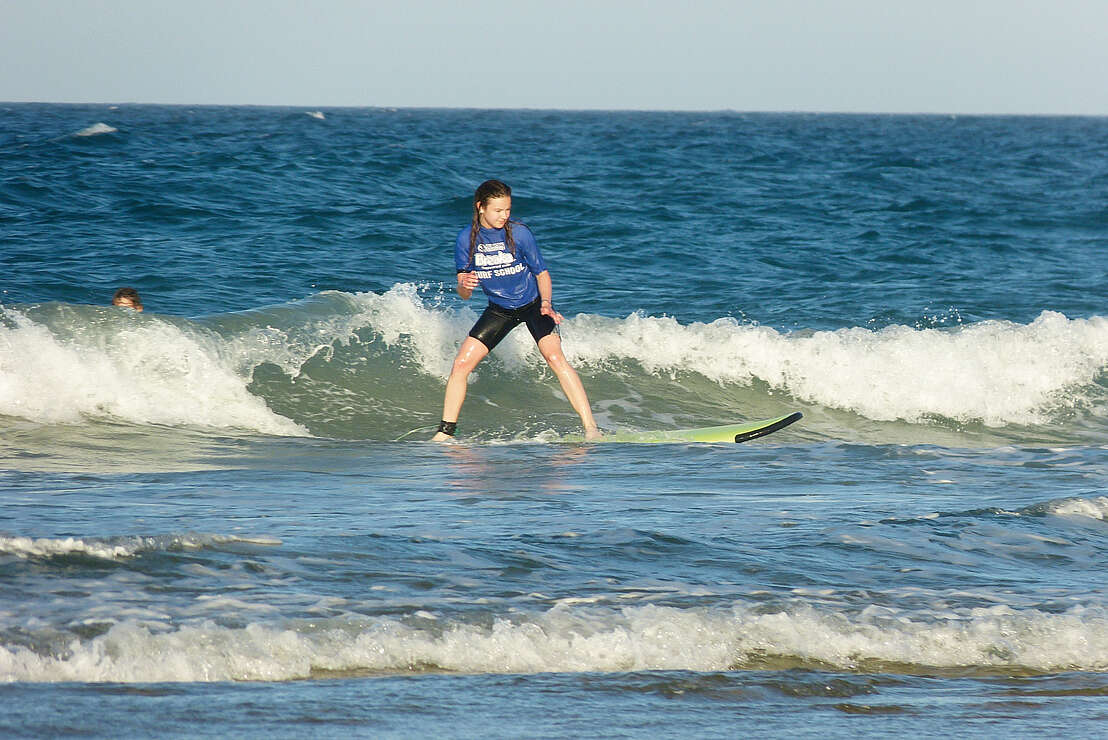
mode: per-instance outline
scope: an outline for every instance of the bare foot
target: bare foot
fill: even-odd
[[[431,439],[430,441],[439,442],[448,441],[453,439],[453,437],[442,432],[437,432]]]
[[[586,441],[597,441],[601,439],[602,435],[598,428],[594,427],[593,428],[585,430],[585,437]]]

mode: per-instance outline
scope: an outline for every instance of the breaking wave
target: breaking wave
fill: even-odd
[[[440,287],[402,284],[380,294],[325,292],[301,301],[244,312],[191,319],[124,312],[117,309],[61,304],[0,308],[0,414],[43,423],[77,423],[98,417],[147,424],[356,439],[389,439],[437,419],[442,386],[458,344],[477,314],[443,297]],[[1073,319],[1048,310],[1029,324],[990,320],[947,329],[906,327],[784,332],[724,317],[708,323],[682,324],[672,318],[634,314],[621,318],[582,314],[567,318],[562,330],[566,354],[582,373],[602,426],[643,428],[712,425],[802,409],[874,422],[895,422],[917,426],[974,424],[993,429],[1034,429],[1076,423],[1102,437],[1108,412],[1108,318]],[[576,421],[525,332],[514,332],[472,376],[471,397],[491,402],[467,402],[465,426],[494,438],[500,429],[573,428]]]

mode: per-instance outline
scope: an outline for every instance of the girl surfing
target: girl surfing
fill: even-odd
[[[600,438],[585,391],[578,375],[565,358],[556,326],[564,317],[552,307],[552,280],[533,235],[524,224],[510,219],[511,189],[498,180],[489,180],[478,186],[474,196],[472,223],[459,233],[455,247],[458,294],[467,301],[479,285],[489,299],[488,306],[463,341],[453,364],[446,388],[441,421],[432,441],[445,441],[453,437],[467,388],[468,376],[485,356],[516,326],[525,323],[544,358],[557,377],[567,398],[580,417],[587,441]]]

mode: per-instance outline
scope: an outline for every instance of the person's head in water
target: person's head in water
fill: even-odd
[[[498,180],[487,180],[478,186],[474,195],[472,227],[470,237],[470,258],[471,262],[475,252],[479,228],[498,229],[503,228],[505,232],[505,242],[510,252],[514,253],[514,241],[511,230],[510,216],[511,208],[511,190],[508,185]]]
[[[114,294],[112,301],[112,306],[124,307],[133,309],[139,312],[143,311],[143,305],[140,296],[136,290],[128,287],[118,289]]]

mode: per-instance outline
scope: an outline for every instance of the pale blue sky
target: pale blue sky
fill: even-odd
[[[185,103],[425,107],[1081,114],[1108,115],[1108,0],[733,0],[566,0],[465,3],[454,0],[403,0],[389,3],[349,0],[0,0],[0,101]]]

